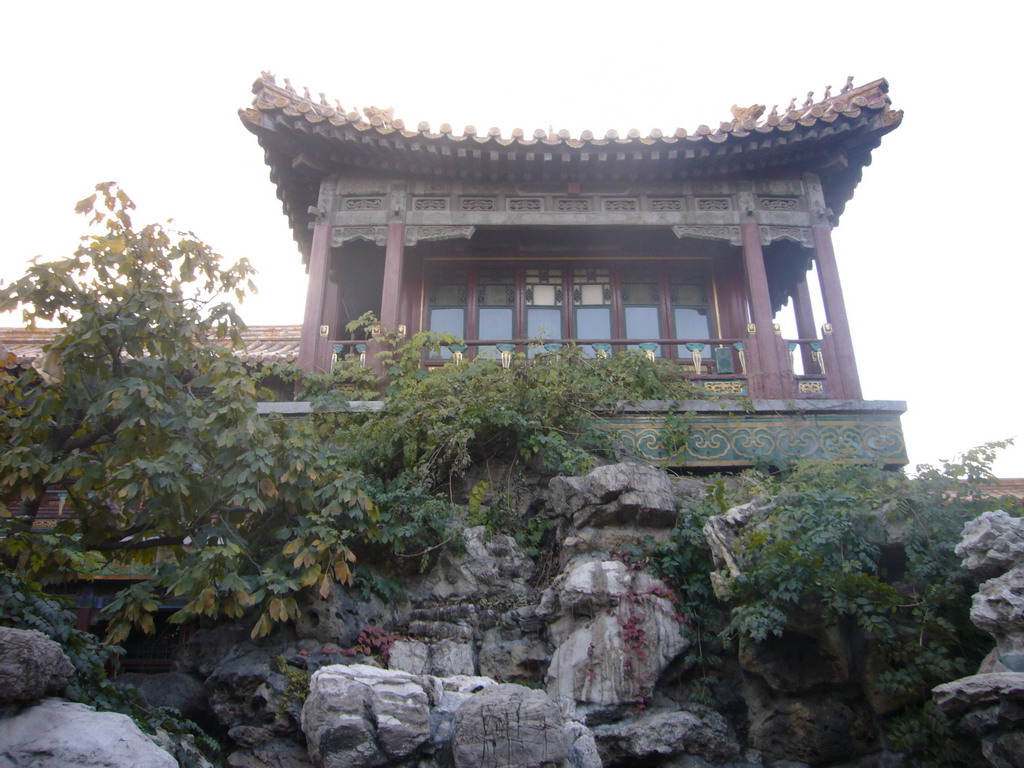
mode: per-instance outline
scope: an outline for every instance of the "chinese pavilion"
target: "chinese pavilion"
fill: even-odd
[[[746,404],[712,399],[674,406],[693,411],[694,434],[684,456],[665,456],[657,448],[657,403],[622,413],[617,426],[649,459],[681,466],[740,467],[761,459],[824,457],[901,464],[907,460],[899,420],[903,402],[863,401],[831,234],[882,137],[900,124],[903,112],[892,109],[885,79],[854,87],[851,78],[838,94],[779,109],[733,107],[733,120],[694,131],[581,134],[488,130],[406,125],[389,111],[369,107],[359,114],[300,93],[266,73],[254,83],[254,104],[240,112],[243,124],[258,138],[309,275],[298,362],[307,371],[327,370],[335,354],[351,351],[358,341],[342,338],[345,323],[373,310],[384,329],[408,336],[422,329],[450,332],[466,341],[425,364],[440,364],[451,355],[490,355],[576,343],[594,358],[638,348],[686,367],[709,395],[750,399]],[[818,333],[807,275],[814,264],[826,317]],[[775,314],[791,300],[798,338],[783,339]]]

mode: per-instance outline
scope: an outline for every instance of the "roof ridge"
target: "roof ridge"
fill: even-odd
[[[349,125],[361,131],[374,129],[382,135],[398,133],[407,138],[421,136],[430,139],[446,139],[462,143],[472,141],[483,144],[493,140],[503,146],[515,143],[530,145],[540,143],[550,146],[565,145],[577,148],[590,144],[600,147],[609,143],[655,142],[676,143],[679,139],[699,137],[718,142],[731,135],[741,138],[753,131],[764,132],[777,128],[784,130],[796,122],[808,127],[819,120],[831,123],[841,115],[852,118],[858,117],[863,109],[892,114],[887,124],[900,121],[903,112],[891,110],[887,79],[880,78],[855,87],[852,74],[836,96],[831,94],[832,86],[826,86],[822,99],[815,100],[813,91],[809,91],[805,100],[799,107],[795,96],[781,114],[777,103],[763,120],[766,106],[756,104],[742,108],[735,105],[731,108],[734,119],[720,122],[716,129],[702,123],[692,134],[682,127],[669,133],[654,127],[645,137],[637,128],[631,128],[623,138],[615,129],[608,129],[602,137],[587,128],[574,137],[569,131],[537,128],[531,134],[515,127],[506,137],[496,125],[481,133],[474,125],[467,125],[461,134],[455,132],[449,122],[442,123],[435,133],[427,121],[418,122],[416,130],[407,129],[404,121],[394,116],[394,108],[364,107],[361,114],[357,109],[345,111],[339,99],[332,108],[323,92],[319,93],[319,101],[314,101],[307,86],[300,95],[288,78],[283,78],[284,86],[278,85],[275,75],[265,70],[252,86],[254,97],[251,109],[239,110],[242,118],[258,124],[258,113],[279,110],[291,116],[302,116],[311,123],[328,122],[336,126]]]

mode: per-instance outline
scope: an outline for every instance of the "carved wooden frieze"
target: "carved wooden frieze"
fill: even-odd
[[[683,200],[674,198],[652,198],[649,203],[650,210],[654,212],[676,212],[684,210]]]
[[[796,211],[799,207],[797,198],[761,198],[760,203],[761,208],[770,211]]]
[[[386,245],[387,226],[343,226],[341,227],[333,227],[331,231],[331,247],[341,247],[344,243],[359,240],[372,242],[379,246]]]
[[[759,230],[761,245],[766,246],[777,240],[789,240],[798,243],[804,247],[809,248],[814,248],[812,232],[811,228],[790,226],[760,226]]]
[[[475,232],[475,226],[407,226],[405,232],[405,246],[413,246],[422,241],[436,241],[461,238],[470,239]]]
[[[606,212],[618,213],[625,212],[634,212],[639,210],[639,205],[637,199],[623,198],[611,198],[603,200],[603,210]]]
[[[696,198],[696,210],[702,212],[715,212],[731,210],[732,207],[730,198],[717,197],[713,198]]]
[[[445,211],[449,210],[449,199],[446,197],[425,197],[413,199],[413,210],[418,211]]]
[[[582,198],[559,198],[555,200],[555,210],[561,212],[591,212],[591,203],[590,199]]]
[[[739,226],[700,226],[678,225],[672,227],[672,231],[680,239],[688,237],[697,239],[724,240],[735,246],[742,246],[741,231]]]
[[[543,199],[535,197],[516,197],[506,199],[506,206],[507,210],[515,212],[527,212],[540,211],[544,210]]]
[[[344,211],[378,211],[384,209],[384,197],[349,197],[344,199],[342,207]]]
[[[492,212],[498,210],[495,198],[472,198],[468,197],[461,200],[460,209],[463,211],[469,211]]]

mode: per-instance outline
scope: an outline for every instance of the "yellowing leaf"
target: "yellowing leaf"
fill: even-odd
[[[90,196],[77,202],[75,206],[75,212],[81,214],[87,213],[91,211],[96,201],[96,193]]]
[[[267,635],[272,630],[272,622],[268,613],[263,613],[251,632],[251,638],[254,640]]]
[[[352,580],[351,572],[347,564],[343,561],[337,561],[334,566],[334,574],[337,581],[342,584],[350,584]]]
[[[270,618],[276,621],[281,621],[284,617],[282,600],[279,598],[275,598],[270,601],[268,608],[268,613]]]
[[[273,482],[268,478],[265,478],[260,481],[259,486],[261,492],[266,496],[273,498],[277,496],[277,489]]]
[[[330,595],[332,582],[329,571],[321,577],[319,592],[321,598],[325,599]]]

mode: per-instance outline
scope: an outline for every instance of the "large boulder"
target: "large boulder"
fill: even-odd
[[[440,687],[435,678],[425,678],[395,670],[385,670],[365,665],[323,667],[311,679],[310,692],[302,710],[302,726],[314,764],[320,768],[358,768],[378,766],[412,756],[427,742],[430,734],[430,706],[440,700]]]
[[[577,556],[602,552],[607,555],[640,543],[649,538],[656,540],[666,539],[675,522],[678,499],[683,496],[703,496],[704,484],[692,479],[674,479],[664,472],[646,465],[634,463],[621,463],[599,467],[582,477],[556,477],[551,480],[548,490],[548,506],[563,518],[565,534],[562,541],[561,554],[563,564]]]
[[[536,768],[553,764],[557,765],[568,758],[569,750],[562,717],[557,705],[542,692],[511,684],[504,684],[487,688],[464,701],[456,712],[453,744],[454,768]]]
[[[965,524],[960,541],[955,551],[958,556],[962,558],[962,567],[977,576],[987,578],[999,575],[1024,562],[1024,518],[1014,518],[1002,510],[986,512]]]
[[[549,637],[556,648],[547,671],[546,689],[552,697],[603,707],[639,702],[649,697],[659,676],[673,659],[689,647],[673,605],[667,597],[670,593],[662,582],[619,561],[579,561],[556,580],[552,588],[558,608],[551,618]]]
[[[684,755],[694,756],[718,763],[734,760],[740,756],[740,746],[730,731],[725,720],[720,714],[710,711],[699,712],[679,711],[645,715],[612,725],[597,726],[592,731],[604,763],[608,765],[647,763],[655,759]]]
[[[51,699],[47,699],[11,717],[0,720],[0,765],[39,768],[156,768],[178,768],[178,762],[166,751],[157,746],[143,734],[130,718],[122,714],[96,711],[87,705]]]
[[[39,631],[4,627],[0,627],[0,703],[34,701],[64,690],[75,669],[58,644]]]

